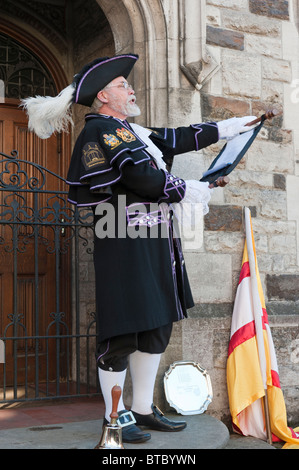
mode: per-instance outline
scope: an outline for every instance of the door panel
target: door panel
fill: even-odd
[[[55,192],[66,189],[64,183],[56,177],[46,173],[46,179],[42,177],[42,173],[34,166],[24,163],[19,165],[13,160],[5,165],[1,163],[0,174],[4,169],[2,185],[10,185],[10,191],[0,191],[0,217],[5,218],[7,224],[0,224],[0,287],[1,291],[0,312],[0,336],[22,338],[17,340],[6,341],[6,385],[15,384],[16,376],[18,385],[25,383],[33,383],[37,376],[39,382],[56,379],[62,375],[66,367],[62,341],[43,338],[49,335],[58,335],[66,332],[61,330],[57,315],[63,316],[63,322],[70,325],[70,287],[68,273],[71,253],[63,254],[63,260],[60,250],[60,230],[53,222],[53,204],[59,202]],[[60,161],[61,149],[61,139],[55,136],[43,141],[27,130],[27,117],[21,109],[11,104],[1,103],[0,108],[0,151],[9,156],[13,150],[18,150],[19,158],[37,164],[60,176],[63,166]],[[51,194],[42,191],[45,190],[54,192]],[[18,191],[13,190],[18,185]]]

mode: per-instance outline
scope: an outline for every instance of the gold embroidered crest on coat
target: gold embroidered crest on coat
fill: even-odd
[[[127,129],[123,127],[120,129],[119,127],[116,131],[117,136],[121,138],[123,141],[128,142],[128,143],[136,140],[136,138],[133,134],[132,132],[131,132]]]
[[[117,146],[121,144],[121,141],[113,134],[103,134],[104,139],[104,143],[112,149],[116,148]]]
[[[105,163],[105,157],[101,149],[96,142],[92,142],[87,144],[83,147],[82,157],[85,168],[92,168],[97,165]]]

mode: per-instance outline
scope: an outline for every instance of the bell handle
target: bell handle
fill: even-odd
[[[113,423],[114,425],[117,419],[118,419],[118,415],[117,411],[118,405],[121,395],[122,391],[120,386],[116,385],[112,388],[111,392],[112,398],[112,411],[110,415],[112,425]]]

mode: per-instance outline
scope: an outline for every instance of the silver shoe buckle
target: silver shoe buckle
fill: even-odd
[[[131,411],[127,411],[127,412],[121,414],[116,421],[119,426],[123,428],[129,425],[137,423],[132,412]]]

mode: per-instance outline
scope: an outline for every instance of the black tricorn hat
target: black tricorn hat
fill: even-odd
[[[75,92],[73,102],[90,107],[92,104],[98,92],[103,89],[106,85],[119,76],[127,78],[139,56],[137,55],[129,53],[129,54],[118,55],[111,58],[105,57],[96,59],[84,66],[80,72],[74,76],[74,80]]]
[[[65,88],[55,97],[47,96],[41,96],[29,97],[22,100],[22,104],[28,115],[29,119],[28,126],[29,130],[34,131],[39,137],[44,139],[48,138],[55,132],[67,131],[69,123],[72,123],[71,108],[73,104],[78,103],[90,107],[99,91],[103,89],[109,83],[116,78],[120,76],[127,78],[139,56],[129,53],[109,58],[110,57],[99,58],[86,65],[78,74],[74,76],[73,82]]]

